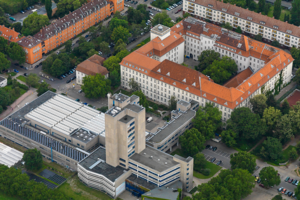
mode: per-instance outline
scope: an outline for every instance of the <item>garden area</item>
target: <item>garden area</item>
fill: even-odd
[[[182,0],[166,0],[168,1],[162,0],[155,0],[153,1],[152,1],[151,5],[158,8],[163,9],[165,9],[173,5],[174,4],[178,3],[178,2]]]

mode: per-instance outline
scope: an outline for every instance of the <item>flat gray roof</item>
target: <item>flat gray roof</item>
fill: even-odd
[[[81,141],[85,143],[87,143],[95,139],[98,140],[97,134],[91,131],[87,130],[80,128],[82,129],[76,129],[72,134],[71,132],[71,137]]]
[[[155,198],[153,199],[159,198],[157,199],[162,199],[177,200],[177,198],[179,194],[178,189],[182,189],[182,182],[180,181],[176,181],[176,182],[170,185],[161,187],[158,187],[148,192],[143,194],[142,196],[147,198],[144,199],[148,199],[147,197],[151,198],[149,199]]]
[[[176,154],[173,156],[178,159],[183,161],[188,162],[193,158],[191,157],[189,157],[185,158]]]
[[[5,78],[1,76],[0,77],[0,82],[1,82],[6,79],[7,78]]]
[[[139,97],[136,95],[132,95],[130,98],[130,100],[131,102],[137,99]]]
[[[137,113],[138,113],[145,108],[143,108],[143,107],[136,104],[129,104],[123,108],[125,109],[129,109]]]
[[[104,148],[102,147],[100,147],[97,149],[87,157],[77,164],[85,168],[87,170],[96,173],[104,175],[107,178],[113,182],[123,174],[128,171],[121,167],[120,166],[114,167],[106,163],[106,152]]]
[[[111,98],[116,101],[123,102],[127,100],[128,98],[129,100],[129,96],[128,96],[124,94],[120,93],[118,94],[114,94]]]
[[[193,118],[195,118],[194,117],[196,113],[194,110],[187,110],[187,111],[183,113],[168,124],[165,126],[164,126],[162,130],[158,130],[154,136],[149,140],[147,141],[151,142],[158,143],[162,141],[170,135],[179,128],[185,123]]]
[[[155,32],[154,33],[162,36],[163,35],[170,31],[170,28],[166,26],[159,24],[157,25],[151,29],[151,32]]]
[[[184,106],[188,106],[190,103],[186,101],[182,100],[181,100],[177,102],[179,103],[177,104],[180,104]]]
[[[153,148],[149,146],[146,146],[146,147],[143,151],[138,154],[139,153],[135,153],[130,159],[143,165],[151,169],[153,169],[159,172],[162,172],[180,164],[173,160],[173,156],[172,156],[161,151],[157,149]]]
[[[127,123],[133,119],[134,119],[134,118],[128,115],[126,115],[119,120],[119,121],[126,124]]]
[[[155,189],[153,188],[158,188],[156,187],[158,186],[150,182],[148,182],[144,179],[140,178],[133,174],[131,175],[126,179],[128,180],[135,183],[135,184],[140,185],[150,190]]]

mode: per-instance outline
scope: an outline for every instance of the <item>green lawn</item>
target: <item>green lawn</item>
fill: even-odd
[[[12,89],[12,85],[8,85],[4,87],[7,91],[13,90]],[[20,96],[24,94],[25,92],[26,94],[26,90],[25,90],[21,88],[20,89],[21,92],[19,93],[21,93]]]
[[[75,200],[85,200],[96,199],[107,200],[111,199],[111,198],[102,192],[95,190],[86,186],[82,183],[80,182],[78,177],[76,175],[74,178],[73,176],[72,180],[75,185],[75,187],[71,187],[71,185],[70,184],[66,182],[57,189],[58,190],[64,193],[72,199]],[[78,188],[77,190],[78,191],[78,189],[82,190],[82,191],[78,192],[76,192],[76,188]],[[85,192],[82,192],[83,190]]]
[[[193,172],[193,176],[200,179],[207,179],[212,177],[223,167],[218,166],[215,164],[207,161],[206,166],[206,168],[210,169],[211,171],[209,175],[207,176],[204,175],[196,171]]]
[[[258,138],[258,139],[254,141],[250,141],[242,139],[238,141],[237,147],[235,149],[239,151],[248,151],[252,148],[259,142],[260,138]]]
[[[14,72],[9,72],[11,73],[6,73],[11,76],[14,76],[18,73]],[[1,1],[2,0],[0,0],[0,1]]]
[[[282,9],[281,11],[280,20],[283,21],[284,21],[284,15],[286,14],[290,14],[290,11],[285,9]],[[273,5],[270,9],[270,10],[267,16],[269,17],[273,17],[273,13],[274,7]]]
[[[22,75],[18,76],[17,79],[19,79],[19,80],[24,82],[25,83],[26,83],[26,79],[28,79]]]

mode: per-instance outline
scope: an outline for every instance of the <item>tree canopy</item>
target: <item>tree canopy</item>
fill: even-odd
[[[140,98],[139,101],[140,103],[139,104],[143,106],[147,111],[149,107],[149,105],[148,101],[146,97],[141,90],[139,90],[134,92],[133,93],[133,94],[138,96]]]
[[[33,35],[40,31],[41,28],[50,24],[48,17],[44,15],[38,15],[37,12],[35,12],[31,14],[27,16],[27,17],[23,22],[23,27],[21,32],[26,36],[31,35]]]
[[[11,62],[7,59],[6,55],[0,52],[0,71],[6,70],[10,68],[11,64]]]
[[[42,155],[35,147],[34,149],[30,149],[26,150],[24,154],[22,159],[24,160],[25,164],[25,168],[28,170],[39,170],[42,166],[43,161],[42,159]]]
[[[30,73],[26,79],[26,83],[29,87],[33,86],[33,87],[37,86],[40,79],[37,74],[33,73]]]
[[[277,186],[280,184],[281,180],[279,174],[278,176],[278,171],[276,171],[273,167],[269,166],[270,167],[265,167],[260,171],[259,176],[263,185],[266,187]]]
[[[16,43],[15,42],[11,42],[7,48],[6,51],[8,55],[12,60],[16,60],[17,61],[21,64],[25,63],[26,58],[26,54],[22,47]]]
[[[267,139],[262,143],[262,147],[260,151],[260,155],[267,160],[277,160],[281,158],[282,156],[282,145],[278,139],[276,138],[271,137],[267,137]]]
[[[58,17],[62,17],[69,13],[70,11],[72,12],[80,7],[81,7],[82,4],[88,2],[85,0],[59,0],[57,4],[57,12],[56,10],[55,15]]]
[[[206,107],[201,107],[197,110],[195,118],[192,121],[196,129],[205,136],[206,140],[213,138],[215,136],[215,132],[222,124],[221,120],[222,118],[222,112],[216,107],[209,103],[208,103],[204,106]]]
[[[205,138],[197,129],[193,128],[189,130],[186,130],[184,134],[179,137],[179,140],[181,147],[185,154],[189,156],[193,156],[204,149]]]
[[[49,90],[49,84],[45,82],[42,82],[39,86],[37,92],[38,92],[38,96],[42,95],[43,94]]]
[[[172,24],[171,19],[169,16],[166,11],[162,11],[161,13],[157,13],[153,18],[152,21],[152,25],[154,26],[158,24],[161,24],[166,26],[171,27],[173,26],[173,22]]]
[[[254,113],[259,114],[262,118],[265,108],[267,108],[267,102],[266,104],[267,98],[264,94],[259,94],[250,99],[250,103],[252,104],[252,109]]]
[[[97,98],[104,97],[108,94],[107,93],[111,91],[110,87],[111,83],[109,79],[105,79],[105,77],[104,76],[100,74],[97,74],[93,76],[85,76],[83,79],[83,86],[81,87],[83,92],[84,92],[86,97],[89,98]]]
[[[216,60],[220,60],[220,55],[219,53],[214,51],[215,50],[204,50],[198,58],[199,64],[196,66],[195,67],[196,70],[201,72],[207,68],[209,66]]]
[[[221,60],[216,60],[203,71],[202,73],[208,76],[214,80],[214,82],[218,83],[219,84],[223,84],[231,77],[236,73],[238,69],[236,64],[234,60],[232,58],[225,56],[220,59]]]
[[[235,153],[230,155],[230,159],[231,169],[234,169],[239,168],[247,170],[252,174],[254,172],[256,165],[256,160],[254,156],[249,153],[244,151],[239,151],[241,152]]]
[[[126,43],[128,42],[128,39],[130,36],[129,30],[126,28],[121,26],[117,26],[119,27],[114,28],[111,35],[111,40],[115,42],[115,43],[120,39]]]
[[[281,0],[275,0],[274,6],[273,15],[275,19],[279,19],[281,14]]]

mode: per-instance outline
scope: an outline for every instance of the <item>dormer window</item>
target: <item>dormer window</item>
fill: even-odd
[[[273,27],[274,29],[278,29],[278,26],[274,25]]]
[[[265,25],[265,22],[264,21],[260,21],[260,24]]]
[[[290,30],[285,31],[290,34],[293,32]]]
[[[222,11],[227,12],[227,9],[223,8],[222,7]]]
[[[213,8],[213,5],[209,4],[208,3],[208,7]]]
[[[248,20],[252,21],[252,17],[247,17]]]
[[[241,14],[237,12],[236,13],[235,11],[235,15],[238,16]]]

